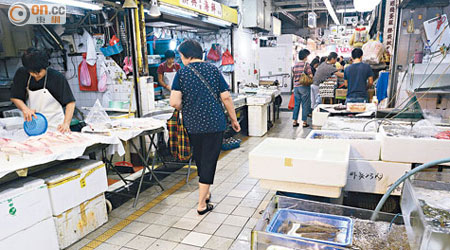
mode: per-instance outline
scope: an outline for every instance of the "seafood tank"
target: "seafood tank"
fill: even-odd
[[[379,213],[378,221],[369,221],[374,211],[332,204],[280,196],[274,196],[262,215],[252,232],[251,249],[256,250],[290,250],[303,249],[320,250],[353,249],[367,250],[371,249],[410,250],[409,243],[402,217],[386,213]],[[281,216],[279,212],[290,211],[286,216]],[[300,214],[308,214],[308,217],[299,217]],[[293,211],[297,211],[297,215],[293,216]],[[352,238],[347,239],[348,235]],[[322,218],[313,218],[317,216]]]
[[[403,190],[401,201],[402,214],[403,213],[408,236],[411,242],[411,248],[414,250],[418,249],[423,250],[433,249],[442,250],[450,250],[450,173],[442,172],[425,172],[416,174],[412,179],[406,180]]]

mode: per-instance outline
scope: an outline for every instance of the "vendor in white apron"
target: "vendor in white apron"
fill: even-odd
[[[41,113],[47,118],[48,124],[50,129],[56,129],[60,132],[64,133],[70,131],[70,125],[75,107],[75,99],[67,81],[63,74],[55,70],[48,68],[49,64],[49,59],[46,52],[33,48],[29,48],[22,57],[22,62],[23,66],[16,71],[11,88],[11,101],[21,110],[26,121],[30,121],[32,117],[36,117],[34,113]],[[65,106],[65,113],[63,108]]]
[[[179,64],[175,62],[175,52],[171,50],[169,50],[165,52],[165,57],[166,61],[160,64],[157,70],[158,76],[158,81],[159,85],[163,88],[163,95],[167,97],[169,97],[173,80],[177,71],[181,68]]]

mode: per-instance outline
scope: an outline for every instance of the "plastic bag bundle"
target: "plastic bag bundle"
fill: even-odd
[[[365,44],[362,48],[364,53],[363,60],[365,63],[374,64],[379,64],[383,56],[385,50],[383,44],[377,41],[369,41],[369,42]]]

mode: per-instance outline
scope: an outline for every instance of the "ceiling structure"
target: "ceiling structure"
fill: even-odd
[[[323,0],[272,0],[272,4],[274,11],[274,15],[279,17],[283,23],[283,33],[294,33],[300,35],[305,35],[310,32],[307,28],[307,14],[314,11],[317,15],[317,26],[323,28],[333,24],[333,20],[329,17],[328,12]],[[332,5],[335,10],[349,10],[354,9],[353,0],[330,0]],[[342,22],[343,16],[356,15],[356,13],[335,13]]]

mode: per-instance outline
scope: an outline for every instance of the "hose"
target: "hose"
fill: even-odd
[[[418,172],[430,167],[435,166],[441,164],[450,162],[450,158],[446,158],[434,161],[421,165],[419,167],[412,169],[414,170],[409,171],[395,182],[387,191],[383,196],[377,205],[371,218],[372,221],[376,221],[378,214],[383,206],[385,202],[390,195],[396,187],[397,187],[408,178]]]

